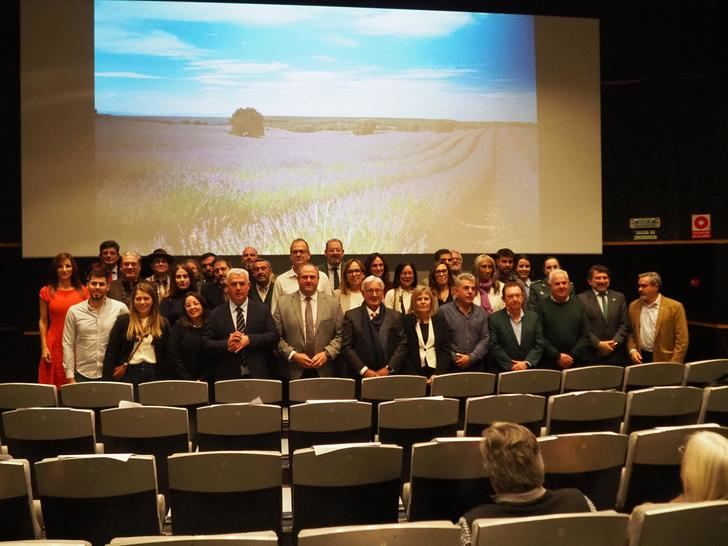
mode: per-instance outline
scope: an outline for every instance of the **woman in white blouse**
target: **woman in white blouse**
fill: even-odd
[[[410,373],[427,377],[429,383],[433,375],[437,375],[454,371],[455,367],[451,357],[449,328],[445,320],[437,314],[438,306],[437,298],[431,288],[423,284],[413,289],[411,311],[404,319],[404,330],[407,338],[408,358],[410,369]]]
[[[394,287],[387,292],[384,299],[384,304],[387,308],[395,310],[404,315],[408,313],[410,309],[410,303],[413,290],[417,283],[417,275],[416,270],[413,264],[409,262],[397,264],[394,275]]]
[[[347,261],[342,269],[341,292],[339,299],[340,305],[344,313],[351,309],[361,306],[364,300],[361,291],[361,285],[364,278],[364,264],[358,259],[354,258]]]

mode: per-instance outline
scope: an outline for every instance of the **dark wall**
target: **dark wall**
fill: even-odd
[[[584,279],[590,265],[599,262],[611,267],[613,286],[627,294],[629,300],[635,297],[636,273],[653,269],[663,274],[665,293],[685,303],[691,324],[690,360],[728,355],[726,338],[728,315],[723,281],[728,279],[728,189],[728,73],[724,31],[717,16],[717,2],[684,2],[663,4],[655,11],[636,2],[556,1],[546,2],[526,1],[373,1],[340,3],[392,7],[444,9],[600,17],[601,32],[603,208],[603,255],[561,255],[561,260],[580,290],[586,286]],[[0,344],[5,361],[0,366],[0,380],[34,380],[39,354],[37,332],[37,293],[46,278],[48,260],[22,260],[21,256],[19,48],[19,0],[4,1],[0,19],[0,57],[5,77],[0,103],[3,171],[0,228],[0,281],[5,289],[5,304],[0,306]],[[635,217],[660,217],[662,226],[658,231],[659,244],[633,245],[629,219]],[[712,213],[713,241],[704,245],[690,243],[690,214]],[[276,257],[273,268],[280,272],[287,267],[287,257]],[[415,257],[419,269],[428,269],[429,256]],[[401,257],[391,256],[391,269]],[[544,256],[535,256],[535,270]],[[505,233],[502,245],[509,244]]]

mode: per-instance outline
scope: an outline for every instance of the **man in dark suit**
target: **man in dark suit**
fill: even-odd
[[[326,259],[324,263],[319,266],[321,273],[327,276],[334,296],[338,296],[341,292],[341,283],[342,267],[344,256],[344,249],[343,244],[340,239],[332,238],[326,242],[324,254]]]
[[[225,303],[225,289],[227,275],[230,269],[228,262],[225,259],[219,258],[214,261],[213,267],[215,282],[205,284],[202,289],[202,293],[211,308],[215,308]]]
[[[257,301],[266,305],[270,311],[271,307],[273,291],[272,272],[271,266],[269,261],[259,258],[253,263],[252,273],[254,280],[249,295],[252,301]]]
[[[345,313],[342,337],[343,348],[342,353],[348,364],[351,374],[356,378],[382,376],[400,372],[406,365],[407,353],[406,337],[404,333],[402,315],[396,311],[386,308],[382,303],[384,292],[384,284],[379,277],[369,276],[361,283],[364,302],[360,307],[349,310]]]
[[[299,269],[298,274],[299,291],[281,296],[273,318],[280,335],[278,346],[280,358],[287,364],[290,371],[290,379],[296,379],[312,377],[332,377],[336,375],[334,362],[341,349],[343,314],[337,298],[317,291],[319,272],[313,264],[306,264]]]
[[[268,308],[259,302],[251,301],[248,297],[250,286],[248,271],[238,268],[232,268],[227,273],[228,302],[220,305],[211,311],[205,323],[202,334],[205,349],[210,352],[213,365],[212,375],[215,381],[249,377],[263,379],[273,378],[270,367],[273,349],[280,338]]]
[[[524,370],[537,367],[541,359],[544,341],[542,327],[538,314],[533,311],[523,309],[524,295],[522,286],[516,281],[510,281],[504,284],[502,292],[506,307],[492,314],[488,320],[490,339],[490,345],[491,367],[495,372]]]
[[[626,301],[622,293],[610,289],[610,272],[606,266],[597,264],[590,268],[588,276],[588,283],[591,288],[579,294],[579,298],[585,308],[590,344],[585,355],[586,364],[599,364],[628,365],[629,361],[626,349],[626,343],[629,333],[629,326]]]

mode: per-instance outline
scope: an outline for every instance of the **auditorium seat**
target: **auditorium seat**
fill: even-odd
[[[56,387],[51,385],[32,383],[0,383],[0,417],[6,411],[23,408],[36,407],[54,407],[58,405],[58,399]],[[5,434],[1,417],[0,420],[0,443],[5,443]]]
[[[282,496],[281,452],[239,451],[215,451],[216,452],[174,454],[168,458],[168,465],[173,534],[209,534],[272,530],[281,532]]]
[[[544,396],[529,394],[502,394],[471,398],[467,400],[466,406],[465,429],[464,436],[475,437],[480,436],[483,430],[493,423],[499,421],[511,422],[523,425],[531,431],[536,436],[540,435],[545,413],[545,404],[546,400]]]
[[[317,529],[308,529],[300,532],[298,538],[298,546],[416,546],[459,546],[460,528],[450,522],[438,521],[423,522],[336,527]]]
[[[66,384],[60,387],[60,402],[62,406],[83,409],[92,409],[95,414],[97,439],[103,440],[103,434],[100,419],[100,410],[117,407],[121,401],[134,401],[133,385],[129,383],[110,381],[90,381]]]
[[[487,474],[484,468],[480,448],[481,438],[439,438],[432,441],[414,444],[412,448],[411,470],[408,483],[404,486],[402,498],[409,521],[448,520],[455,522],[467,511],[479,505],[490,502],[490,497],[493,493]]]
[[[394,400],[400,398],[407,398],[424,397],[427,393],[427,380],[424,376],[412,375],[391,375],[378,377],[362,378],[361,385],[360,401],[372,402],[372,424],[373,430],[377,430],[378,410],[378,406],[380,402]]]
[[[323,377],[319,378],[308,378],[289,381],[289,399],[291,404],[299,402],[304,402],[308,400],[338,400],[355,399],[355,380],[346,378]]]
[[[25,459],[14,459],[6,461],[0,461],[0,541],[21,540],[35,539],[40,537],[40,528],[34,514],[33,501],[29,462]]]
[[[545,487],[549,489],[570,488],[577,488],[590,498],[599,510],[615,509],[622,471],[626,460],[628,436],[609,432],[591,432],[542,437],[537,439],[544,459],[545,477]]]
[[[711,359],[713,360],[693,361],[685,364],[685,372],[683,384],[687,386],[705,387],[710,386],[716,386],[728,384],[728,359]]]
[[[682,385],[685,371],[684,364],[672,362],[656,362],[652,363],[626,366],[624,370],[624,374],[622,390],[626,392],[637,389],[642,389],[647,387],[662,386],[677,386]]]
[[[624,546],[627,532],[628,516],[611,511],[573,514],[563,514],[518,518],[496,519],[479,519],[473,523],[472,546],[491,546],[495,545],[514,546],[534,546],[538,545],[559,546]]]
[[[632,515],[633,521],[630,522],[630,546],[715,546],[725,543],[728,532],[728,500],[695,503],[678,503],[667,505],[645,505],[636,507]]]
[[[203,451],[237,450],[280,451],[282,434],[281,429],[282,409],[279,405],[264,404],[233,403],[229,404],[215,404],[197,409],[198,443],[198,450]]]
[[[496,378],[495,374],[483,372],[460,372],[433,376],[430,388],[430,394],[433,396],[442,396],[451,398],[455,398],[459,400],[459,416],[458,423],[460,428],[464,427],[465,406],[468,398],[493,394],[495,390]]]
[[[312,402],[292,405],[289,409],[289,424],[288,443],[290,454],[299,449],[325,444],[339,444],[369,442],[372,438],[372,414],[371,403],[351,400]]]
[[[215,396],[215,402],[219,404],[228,403],[247,403],[252,402],[258,398],[261,403],[270,404],[280,404],[282,399],[282,382],[278,380],[252,379],[237,379],[233,380],[216,381],[214,386]]]
[[[702,389],[694,387],[670,386],[662,386],[632,391],[627,393],[626,407],[621,433],[628,434],[635,431],[657,427],[691,425],[698,422],[703,396]]]
[[[580,392],[571,392],[552,396],[548,398],[545,434],[563,434],[581,432],[604,431],[619,432],[625,412],[627,394],[620,391],[582,391]]]
[[[187,380],[162,380],[142,383],[138,387],[138,400],[141,404],[149,406],[168,406],[188,409],[189,430],[192,441],[196,446],[197,422],[197,408],[208,405],[209,399],[208,386],[206,382]]]
[[[547,396],[559,393],[561,389],[562,374],[560,371],[543,369],[530,369],[526,370],[514,371],[500,373],[498,376],[498,381],[497,394],[533,394]]]
[[[698,423],[716,423],[722,426],[728,426],[728,385],[717,387],[705,387],[703,394],[703,399]]]
[[[278,546],[278,535],[272,531],[257,532],[206,535],[148,536],[124,537],[113,539],[110,544],[114,546]]]
[[[126,461],[103,456],[80,458],[52,458],[36,463],[39,497],[41,503],[47,539],[80,539],[89,541],[94,546],[105,546],[113,537],[139,535],[155,535],[161,532],[160,514],[164,513],[157,491],[154,457],[146,455],[131,455]]]
[[[561,392],[564,393],[574,391],[615,389],[621,389],[623,383],[624,369],[622,366],[606,365],[589,365],[580,367],[566,369],[562,371],[562,377]]]

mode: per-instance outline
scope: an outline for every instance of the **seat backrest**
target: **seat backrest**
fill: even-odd
[[[701,405],[701,410],[698,423],[716,423],[722,426],[728,426],[728,385],[717,387],[705,387],[703,395],[703,401]]]
[[[465,398],[493,394],[495,390],[496,377],[495,374],[483,372],[464,372],[450,374],[436,375],[432,378],[431,387],[431,396],[442,396],[454,398]]]
[[[628,392],[622,431],[625,435],[638,430],[642,430],[657,427],[697,424],[702,403],[703,394],[702,389],[694,387],[669,386],[642,389]]]
[[[272,531],[263,531],[261,532],[236,533],[209,535],[143,536],[123,538],[123,537],[113,539],[110,544],[117,546],[278,546],[278,535]]]
[[[399,398],[406,398],[421,397],[426,395],[427,384],[427,380],[424,376],[406,375],[392,375],[388,376],[366,378],[362,379],[361,390],[361,400],[366,401],[380,401],[393,400]]]
[[[199,381],[183,380],[163,380],[146,382],[139,385],[139,402],[145,405],[186,407],[204,405],[208,403],[208,388],[207,383]]]
[[[38,538],[40,534],[39,526],[33,512],[33,502],[29,462],[24,459],[14,459],[6,461],[0,461],[0,540],[4,541],[11,540],[29,540]]]
[[[280,531],[282,506],[282,476],[280,452],[242,451],[216,451],[214,452],[174,454],[168,458],[168,465],[171,507],[173,515],[172,530],[174,534],[209,534],[272,530]]]
[[[546,429],[545,434],[562,434],[579,432],[606,431],[619,432],[624,414],[626,403],[626,393],[619,391],[581,391],[566,393],[549,397],[547,406]]]
[[[643,505],[635,508],[630,525],[630,546],[714,546],[725,542],[728,531],[728,500],[694,503],[672,503],[668,505]]]
[[[617,510],[631,512],[637,505],[647,502],[669,502],[681,493],[680,469],[681,459],[679,448],[684,444],[686,437],[692,433],[703,430],[709,430],[728,437],[728,428],[723,428],[713,424],[706,424],[645,430],[630,434],[628,444],[627,458],[617,501]]]
[[[32,383],[0,383],[0,416],[6,411],[22,408],[37,407],[53,407],[58,405],[57,391],[55,385],[51,385]],[[2,419],[0,419],[0,443],[5,441],[5,435]]]
[[[455,439],[441,438],[430,442],[418,443],[412,446],[411,472],[409,479],[409,504],[407,508],[407,521],[449,520],[453,522],[469,510],[481,504],[490,502],[490,496],[493,492],[486,472],[484,468],[480,448],[481,438],[459,438]]]
[[[545,485],[548,489],[577,488],[590,498],[599,510],[615,509],[621,476],[626,459],[628,439],[626,435],[616,434],[612,432],[593,432],[587,433],[567,434],[537,438],[543,456],[545,473]]]
[[[355,399],[355,380],[347,378],[321,377],[323,378],[308,378],[289,381],[289,400],[292,402],[304,402],[308,400],[338,400]]]
[[[683,384],[687,386],[705,387],[715,385],[720,382],[724,386],[728,381],[728,359],[711,359],[713,360],[693,361],[685,364],[685,371]]]
[[[306,529],[300,532],[298,538],[298,546],[369,546],[373,545],[406,546],[414,545],[423,546],[459,546],[460,528],[450,522],[438,521],[427,522],[414,522],[360,526],[352,526],[318,529]]]
[[[278,380],[254,379],[238,379],[234,380],[228,380],[218,381],[214,383],[215,402],[219,404],[226,403],[242,403],[251,402],[256,399],[260,399],[261,402],[267,404],[279,404],[282,399],[282,382]]]
[[[120,401],[134,401],[133,394],[133,386],[129,383],[110,381],[90,381],[67,384],[61,386],[60,393],[61,405],[67,407],[91,409],[101,408],[102,409],[117,407]]]
[[[663,386],[682,385],[685,371],[684,364],[672,362],[655,362],[653,363],[625,366],[622,390],[627,391],[646,387]]]
[[[537,436],[539,436],[545,413],[545,397],[540,395],[526,394],[504,394],[502,395],[494,395],[472,398],[468,399],[466,406],[465,429],[465,436],[480,436],[483,430],[495,421],[503,421],[517,423],[527,427]]]
[[[238,403],[234,404],[218,404],[202,407],[197,410],[198,447],[200,451],[235,450],[248,450],[279,451],[281,447],[281,407],[276,405]]]
[[[46,534],[49,539],[75,537],[87,540],[95,546],[103,546],[118,536],[149,535],[160,534],[161,528],[158,512],[155,464],[152,456],[134,455],[125,461],[102,456],[83,458],[52,458],[36,463],[36,472]]]
[[[367,442],[372,438],[372,404],[368,402],[346,401],[332,401],[314,402],[292,405],[289,409],[289,434],[288,439],[290,452],[307,447],[323,444]]]
[[[578,514],[562,514],[543,516],[489,520],[485,519],[476,520],[473,525],[472,546],[491,546],[495,544],[506,544],[510,546],[532,546],[536,544],[546,544],[553,546],[624,546],[629,516],[610,511]]]
[[[560,371],[543,369],[530,369],[528,370],[514,371],[501,373],[498,377],[498,394],[509,394],[513,393],[549,395],[559,393],[561,388],[562,373]]]
[[[294,518],[293,522],[294,534],[303,529],[333,526],[397,522],[403,448],[399,446],[364,444],[337,449],[335,445],[298,450],[293,453],[292,492]]]
[[[622,366],[609,365],[593,365],[566,369],[562,371],[561,393],[575,391],[613,389],[620,389],[623,383],[624,369]]]

